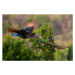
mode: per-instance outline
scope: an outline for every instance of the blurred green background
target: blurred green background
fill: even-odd
[[[39,15],[3,15],[3,37],[2,35],[3,39],[2,44],[3,47],[2,52],[3,50],[2,59],[5,60],[28,60],[26,61],[31,60],[36,61],[38,60],[43,61],[47,61],[45,60],[50,61],[50,60],[55,61],[64,61],[73,60],[73,15],[69,14],[61,15],[49,15],[51,14],[45,15],[41,15],[41,14]],[[49,41],[56,44],[60,46],[70,46],[70,48],[62,49],[57,49],[50,47],[47,46],[41,43],[37,43],[39,42],[33,39],[22,39],[19,37],[12,36],[7,30],[9,28],[24,29],[29,22],[35,22],[36,24],[35,28],[34,26],[34,31],[32,31],[42,35],[43,39],[48,40],[49,37],[52,37],[53,39],[53,41]]]

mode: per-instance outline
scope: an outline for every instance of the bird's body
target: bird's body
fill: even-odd
[[[28,38],[28,36],[32,36],[33,38],[33,36],[37,37],[42,38],[42,36],[38,34],[34,33],[32,33],[34,27],[34,23],[29,23],[26,27],[26,28],[21,30],[10,28],[8,28],[8,32],[12,32],[13,37],[14,36],[18,36],[25,39],[26,38]]]
[[[25,29],[17,30],[19,29],[8,28],[8,32],[11,32],[13,36],[18,36],[24,39],[27,38],[32,38],[38,41],[50,46],[56,48],[60,49],[69,48],[67,47],[63,47],[53,44],[49,43],[51,42],[52,39],[53,42],[52,38],[51,40],[50,39],[49,37],[49,42],[46,41],[42,39],[41,40],[42,36],[36,33],[32,33],[33,31],[33,29],[35,25],[34,23],[31,23],[27,24],[27,25]],[[37,39],[34,37],[37,37],[41,39]]]

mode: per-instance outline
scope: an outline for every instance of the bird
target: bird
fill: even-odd
[[[42,38],[42,36],[36,33],[32,33],[33,31],[33,29],[36,24],[33,22],[29,22],[25,28],[26,29],[20,29],[22,30],[12,28],[8,28],[8,32],[11,32],[13,36],[18,36],[24,39],[27,38],[31,37],[35,37]]]
[[[50,43],[51,41],[49,36],[49,41],[45,41],[40,34],[34,33],[33,34],[33,29],[36,24],[33,22],[29,22],[25,28],[26,29],[20,29],[22,30],[12,28],[8,28],[8,32],[11,32],[13,36],[18,36],[24,39],[28,38],[32,38],[38,41],[39,42],[46,44],[48,46],[50,46],[54,48],[61,49],[69,48],[69,46],[65,47],[62,47],[55,44],[55,43],[52,44]],[[36,38],[37,36],[38,38],[39,39]]]

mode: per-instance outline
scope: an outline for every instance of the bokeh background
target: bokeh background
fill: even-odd
[[[3,17],[3,34],[2,32],[3,36],[2,35],[3,39],[3,43],[2,41],[3,47],[3,55],[2,53],[3,60],[41,60],[39,61],[43,60],[47,60],[62,61],[73,60],[73,16],[72,14],[68,14],[62,15],[64,14],[58,15],[53,15],[55,14],[51,15],[52,14],[44,15],[40,14],[40,15],[15,15],[11,14],[13,15],[8,15],[4,14]],[[34,40],[33,42],[29,39],[20,39],[22,38],[12,36],[10,32],[9,34],[8,30],[7,32],[8,28],[24,29],[29,22],[35,22],[36,24],[35,29],[34,27],[34,32],[36,32],[40,34],[42,34],[40,30],[41,30],[41,26],[49,26],[43,29],[48,30],[49,27],[51,29],[53,33],[52,34],[54,35],[53,40],[54,38],[54,43],[55,43],[60,46],[70,46],[70,48],[64,49],[60,49],[60,50],[53,48],[49,50],[53,50],[55,52],[45,51],[43,52],[42,48],[38,49],[40,48],[37,48],[37,46],[33,47],[32,46],[35,42]]]

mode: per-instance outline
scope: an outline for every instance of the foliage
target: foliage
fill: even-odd
[[[27,19],[27,23],[32,22],[32,18],[31,17]]]
[[[71,46],[67,49],[61,50],[57,50],[55,54],[55,60],[64,61],[68,60],[71,61],[73,60],[73,45],[69,45]]]
[[[26,41],[24,40],[17,39],[17,40],[8,36],[7,36],[5,41],[3,41],[3,60],[35,60],[35,58],[37,58],[32,49],[31,51],[30,48],[26,47],[24,43]]]
[[[8,24],[4,26],[3,27],[3,33],[6,33],[8,28],[10,27],[11,23],[9,21]]]
[[[35,22],[38,24],[43,24],[45,22],[49,22],[49,17],[46,15],[36,15],[36,17],[35,15],[33,19],[34,21]]]
[[[30,43],[31,41],[33,43],[32,47],[36,50],[36,54],[37,56],[41,54],[42,52],[42,58],[45,60],[54,60],[54,55],[55,49],[52,47],[48,46],[45,44],[40,43],[36,40],[32,39],[30,39]],[[43,39],[52,43],[54,43],[53,37],[53,33],[51,28],[49,27],[47,23],[46,23],[42,25],[38,31],[35,32],[39,34],[41,33]],[[40,52],[41,50],[41,53],[38,52]],[[40,48],[40,51],[39,50]],[[38,53],[39,53],[39,54],[38,55]]]
[[[54,42],[58,41],[57,43],[55,44],[66,45],[67,42],[68,45],[72,43],[72,41],[69,44],[68,41],[71,40],[72,40],[72,18],[74,16],[70,15],[31,15],[33,16],[29,15],[31,16],[26,15],[22,16],[24,15],[3,15],[3,35],[8,35],[7,33],[7,29],[10,27],[14,28],[18,27],[16,28],[22,29],[24,26],[25,28],[27,23],[32,21],[38,24],[37,25],[35,28],[37,30],[33,32],[35,32],[41,35],[42,35],[43,38],[42,39],[50,43],[54,44]],[[6,38],[6,40],[3,40],[3,60],[60,60],[58,61],[63,60],[73,60],[73,51],[72,44],[69,49],[65,49],[59,50],[47,45],[43,43],[41,43],[33,39],[29,39],[24,40],[26,39],[23,40],[19,38],[20,39],[15,39],[8,36],[8,37],[3,36],[3,38]],[[25,41],[27,41],[28,43],[30,45],[26,46],[28,45],[24,45],[26,44]],[[28,40],[30,41],[28,42],[27,40]],[[55,34],[55,38],[54,36]],[[59,41],[57,40],[61,40]],[[66,39],[66,43],[65,41]],[[57,37],[59,38],[56,38]]]
[[[68,50],[68,52],[67,59],[69,60],[73,60],[73,46],[72,44]]]
[[[62,61],[66,61],[67,59],[67,55],[68,53],[67,49],[62,50],[64,51],[60,50],[57,50],[55,54],[55,58],[56,62],[57,60]]]
[[[32,44],[33,50],[27,46],[25,46],[24,42],[26,41],[24,40],[17,39],[17,40],[8,36],[7,36],[5,41],[3,41],[3,60],[54,60],[54,55],[55,49],[46,45],[46,44],[39,43],[37,40],[31,39],[30,38],[30,42],[32,42]],[[44,25],[40,27],[39,31],[36,31],[36,33],[41,33],[42,36],[44,40],[51,41],[49,42],[54,43],[54,40],[50,39],[53,37],[53,34],[51,28],[48,27],[48,24],[45,23]],[[48,33],[45,32],[49,31],[48,32]],[[49,38],[50,36],[51,38]]]

